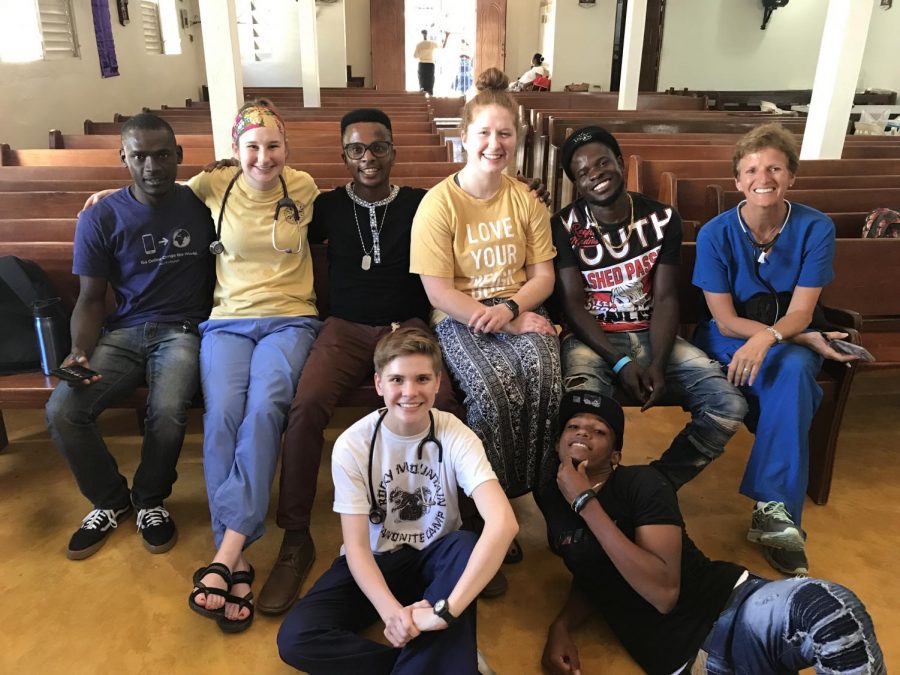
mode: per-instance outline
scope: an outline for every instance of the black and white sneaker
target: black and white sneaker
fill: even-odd
[[[152,553],[164,553],[172,549],[177,541],[177,531],[175,524],[168,511],[162,505],[145,509],[139,509],[137,515],[137,527],[142,536],[145,548]]]
[[[110,533],[117,528],[119,519],[129,514],[133,510],[130,503],[120,509],[94,509],[83,519],[81,527],[71,536],[67,551],[67,557],[72,560],[80,560],[89,557],[102,547]]]

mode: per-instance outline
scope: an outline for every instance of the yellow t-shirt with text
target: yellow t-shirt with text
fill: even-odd
[[[513,296],[526,281],[525,266],[554,259],[556,253],[552,243],[548,209],[531,195],[527,186],[514,178],[502,174],[500,189],[490,199],[479,199],[471,196],[455,183],[452,175],[430,190],[423,199],[414,218],[411,237],[410,272],[419,274],[453,279],[455,288],[477,300]],[[440,320],[441,314],[433,319]]]
[[[310,174],[285,167],[282,174],[290,197],[297,207],[300,215],[299,222],[294,222],[290,209],[282,208],[275,229],[275,244],[282,249],[300,249],[300,253],[285,253],[275,250],[272,242],[273,220],[277,203],[283,196],[281,183],[267,191],[256,190],[247,184],[243,175],[238,178],[229,194],[222,223],[220,239],[225,249],[216,259],[216,284],[211,319],[225,319],[294,316],[316,316],[312,261],[307,240],[307,229],[312,216],[313,201],[319,192]],[[187,184],[198,198],[206,204],[217,222],[226,187],[239,169],[235,167],[197,174]]]

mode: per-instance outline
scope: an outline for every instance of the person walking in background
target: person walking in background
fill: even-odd
[[[421,30],[422,40],[416,45],[413,57],[418,60],[418,79],[420,90],[425,92],[430,95],[433,95],[433,91],[435,76],[435,51],[444,47],[446,44],[449,33],[445,32],[443,43],[440,45],[436,42],[428,38],[428,30]]]

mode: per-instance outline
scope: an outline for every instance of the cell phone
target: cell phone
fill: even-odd
[[[80,382],[84,380],[89,380],[94,377],[100,375],[98,372],[77,364],[71,364],[67,366],[61,366],[50,371],[52,375],[69,382]]]
[[[847,341],[839,339],[832,339],[827,342],[834,350],[840,353],[855,356],[862,360],[869,362],[874,362],[875,358],[870,352],[863,347]]]

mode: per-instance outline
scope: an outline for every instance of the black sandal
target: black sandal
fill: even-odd
[[[225,617],[224,612],[216,617],[217,624],[223,632],[233,634],[245,631],[253,621],[255,610],[253,602],[253,594],[252,589],[246,596],[238,597],[229,593],[225,596],[227,603],[238,604],[238,613],[244,608],[248,609],[249,613],[245,618],[232,620]],[[243,583],[251,586],[255,578],[255,571],[251,564],[249,571],[237,571],[232,574],[232,585]]]
[[[208,601],[210,595],[223,597],[227,602],[229,597],[228,593],[233,583],[231,571],[222,563],[213,562],[209,565],[196,570],[193,576],[194,590],[190,593],[188,602],[190,609],[207,618],[217,619],[224,614],[224,605],[217,609],[211,610],[196,602],[196,598],[202,593]],[[227,585],[226,589],[222,589],[206,586],[200,579],[209,574],[215,574],[221,577]]]

